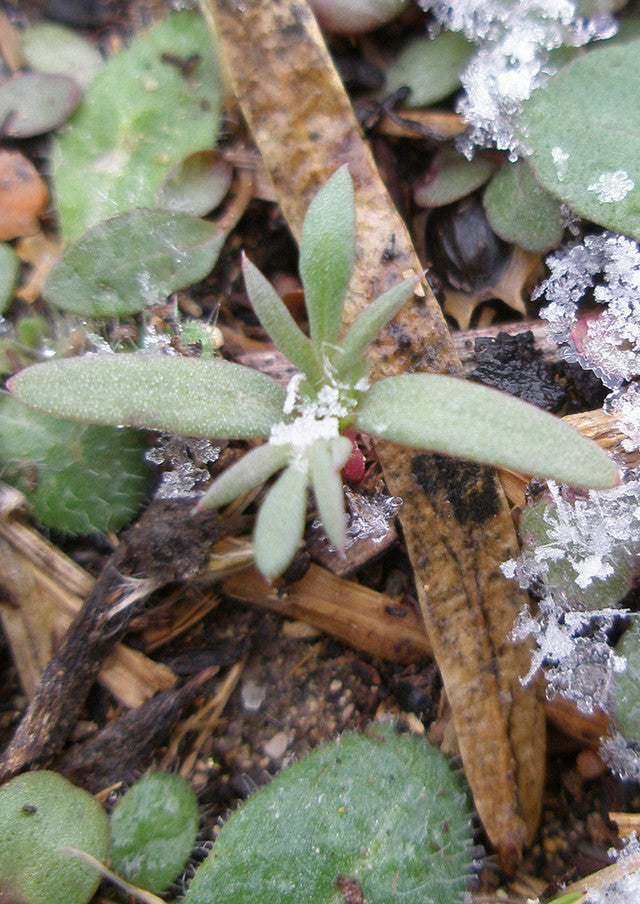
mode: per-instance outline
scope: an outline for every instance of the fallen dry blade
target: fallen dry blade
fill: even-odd
[[[492,471],[459,470],[443,478],[434,459],[421,458],[425,475],[432,473],[432,482],[416,480],[415,451],[377,442],[376,447],[390,492],[404,499],[400,520],[411,559],[425,622],[449,696],[466,773],[483,826],[508,867],[517,862],[523,842],[534,834],[540,813],[544,767],[544,712],[534,689],[523,689],[517,679],[529,669],[528,651],[511,643],[508,635],[523,599],[502,575],[498,567],[515,549],[514,529],[504,496]],[[357,211],[357,264],[345,312],[345,326],[372,300],[409,272],[422,270],[404,223],[389,198],[312,13],[305,2],[264,0],[200,0],[206,18],[214,24],[218,42],[232,86],[273,183],[279,203],[293,233],[299,237],[304,213],[313,194],[341,164],[347,162],[355,184]],[[460,373],[460,366],[443,318],[432,294],[412,300],[384,333],[372,357],[371,378],[418,370]],[[491,512],[479,520],[473,505],[454,510],[453,501],[476,497],[491,499]]]

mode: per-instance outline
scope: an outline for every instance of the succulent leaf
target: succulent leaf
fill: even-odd
[[[355,205],[353,184],[347,168],[343,166],[333,174],[311,201],[303,223],[300,247],[300,274],[304,288],[312,342],[321,355],[325,344],[333,345],[338,341],[343,306],[346,293],[352,275],[355,258]]]
[[[336,437],[334,441],[316,443],[312,446],[309,458],[311,479],[319,515],[328,538],[338,551],[344,551],[346,539],[346,522],[344,492],[340,472],[341,467],[345,464],[352,452],[352,442],[345,437]]]
[[[296,368],[305,374],[310,381],[315,383],[322,379],[322,369],[310,340],[299,328],[280,297],[272,285],[244,254],[242,264],[245,283],[252,306],[262,325],[274,343]]]
[[[179,435],[210,438],[249,439],[268,435],[272,425],[281,419],[285,391],[271,378],[257,371],[219,359],[203,359],[127,353],[114,355],[100,354],[45,362],[22,370],[9,381],[10,392],[20,401],[37,410],[59,417],[96,424],[139,426]]]
[[[290,453],[289,447],[282,445],[272,445],[267,443],[250,451],[238,461],[224,471],[212,484],[199,502],[197,508],[218,508],[230,502],[238,496],[262,483],[287,464]]]
[[[350,327],[341,344],[341,350],[332,363],[338,377],[350,371],[355,365],[359,363],[370,345],[376,338],[380,332],[410,298],[420,278],[415,276],[407,279],[394,286],[376,299],[360,314]]]
[[[617,468],[604,450],[553,415],[497,390],[456,378],[433,374],[410,374],[389,378],[374,384],[361,399],[356,419],[357,429],[407,445],[540,477],[553,479],[575,485],[600,489],[615,486],[619,479]]]
[[[276,577],[284,572],[293,559],[303,536],[308,493],[307,488],[308,477],[306,468],[297,461],[287,467],[268,491],[258,513],[253,539],[256,563],[259,570],[269,579]]]

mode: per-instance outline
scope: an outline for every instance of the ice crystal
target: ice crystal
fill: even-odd
[[[520,681],[526,686],[544,666],[547,685],[547,699],[552,700],[558,696],[574,701],[580,711],[591,714],[596,708],[606,709],[610,706],[614,673],[624,669],[624,658],[616,656],[608,642],[607,633],[624,610],[608,609],[584,612],[571,609],[551,597],[541,601],[534,616],[527,605],[517,619],[512,632],[513,639],[517,641],[533,637],[536,644],[529,671]]]
[[[442,0],[418,0],[421,7],[432,12],[439,26],[452,31],[459,31],[480,46],[464,71],[461,80],[465,93],[460,99],[458,109],[470,127],[461,145],[462,151],[471,156],[474,146],[492,146],[509,151],[513,160],[521,150],[512,125],[514,117],[522,108],[522,103],[556,70],[549,60],[549,52],[563,45],[581,46],[593,39],[610,37],[616,30],[615,20],[610,15],[597,15],[589,19],[579,16],[574,0],[458,0],[449,3]]]
[[[634,382],[616,392],[610,394],[605,401],[605,410],[616,416],[618,426],[625,435],[621,442],[622,447],[628,452],[640,451],[640,382]]]
[[[585,900],[585,904],[636,904],[640,898],[640,871],[635,871],[623,876],[615,881],[601,888],[591,890],[587,895]]]
[[[611,735],[606,736],[601,739],[599,751],[600,755],[612,772],[624,781],[640,781],[640,757],[637,744],[625,738],[621,732],[615,732]]]
[[[145,456],[148,462],[165,467],[154,495],[159,499],[171,499],[198,496],[210,478],[209,472],[204,465],[214,462],[220,457],[221,449],[206,439],[194,438],[184,438],[161,434],[152,448],[148,450]]]
[[[596,193],[601,203],[611,203],[622,200],[634,187],[634,183],[623,169],[615,171],[609,171],[602,173],[596,181],[588,186],[588,190]]]
[[[548,336],[558,345],[560,355],[569,362],[578,362],[586,369],[592,370],[612,390],[640,373],[640,247],[637,242],[621,235],[605,232],[586,236],[583,241],[561,249],[547,257],[546,262],[551,274],[533,293],[533,298],[544,296],[548,302],[539,315],[548,322]],[[595,310],[584,311],[585,304],[595,303]]]
[[[383,493],[377,493],[370,496],[354,492],[345,485],[344,490],[347,509],[347,525],[345,549],[349,549],[358,543],[369,540],[376,544],[384,542],[391,528],[391,524],[402,506],[402,501],[399,497],[389,496]],[[312,524],[312,530],[321,530],[322,522],[317,518]]]
[[[506,576],[517,579],[522,589],[540,584],[557,599],[569,605],[597,607],[602,599],[611,606],[623,597],[640,562],[640,473],[629,470],[626,474],[627,482],[610,490],[592,491],[584,498],[575,498],[572,491],[550,482],[548,503],[537,503],[543,506],[541,517],[529,536],[523,534],[521,555],[503,564],[502,569]],[[523,523],[530,521],[523,514]]]

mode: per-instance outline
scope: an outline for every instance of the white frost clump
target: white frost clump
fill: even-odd
[[[611,203],[622,200],[634,187],[634,182],[629,177],[626,171],[622,170],[610,171],[602,173],[596,181],[588,186],[588,190],[596,193],[601,203]]]
[[[199,494],[210,479],[209,471],[203,465],[215,462],[221,454],[221,449],[206,439],[194,438],[187,439],[169,435],[159,435],[154,446],[146,452],[145,457],[151,463],[169,468],[161,474],[160,481],[153,496],[158,499],[173,499],[194,497]]]
[[[569,362],[578,362],[586,369],[593,370],[609,389],[616,389],[624,382],[640,374],[640,247],[636,241],[610,232],[586,236],[583,241],[561,249],[547,257],[546,262],[551,274],[532,294],[532,298],[545,296],[549,304],[541,310],[540,316],[547,321],[548,336],[559,346],[559,354]],[[586,316],[579,314],[580,303],[585,300],[596,302],[596,309]]]
[[[581,712],[589,714],[600,708],[605,710],[610,707],[614,674],[624,669],[624,659],[615,655],[607,640],[607,633],[619,615],[624,615],[626,610],[611,609],[583,612],[572,610],[548,596],[540,602],[536,616],[526,606],[517,619],[512,632],[513,640],[520,641],[532,636],[536,644],[529,672],[521,678],[522,685],[528,685],[541,668],[545,667],[546,691],[547,699],[552,700],[558,696],[573,701]]]
[[[593,39],[607,38],[615,34],[617,26],[613,17],[605,14],[586,19],[580,16],[572,0],[457,0],[448,3],[443,0],[418,0],[421,7],[432,12],[439,26],[452,31],[459,31],[480,46],[460,78],[465,92],[457,108],[470,127],[460,149],[470,157],[474,146],[492,146],[509,151],[513,160],[521,150],[512,125],[514,117],[522,108],[522,104],[556,69],[549,60],[549,52],[563,45],[581,46]]]
[[[628,452],[640,451],[640,382],[634,382],[609,395],[605,401],[605,410],[616,416],[618,426],[625,436],[621,441],[622,447]]]

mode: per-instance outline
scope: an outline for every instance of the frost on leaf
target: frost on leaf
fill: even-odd
[[[461,150],[470,157],[475,146],[493,146],[510,152],[511,159],[515,159],[521,149],[512,125],[515,116],[522,108],[522,104],[557,68],[550,59],[550,52],[564,45],[580,47],[594,39],[607,38],[615,34],[617,27],[613,17],[604,13],[587,19],[580,16],[573,0],[542,0],[536,3],[525,0],[459,0],[449,3],[442,0],[418,0],[421,7],[432,12],[439,26],[452,31],[459,31],[479,46],[460,78],[465,92],[459,101],[458,110],[470,127],[461,145]]]
[[[151,463],[166,468],[161,475],[159,483],[154,495],[156,499],[173,499],[198,496],[210,478],[209,472],[204,465],[215,462],[220,457],[221,449],[205,439],[193,438],[184,438],[161,434],[152,448],[147,451],[145,458]]]
[[[625,451],[632,452],[640,450],[640,382],[634,382],[609,395],[605,401],[605,410],[616,416],[618,428],[626,435],[620,442]]]
[[[636,241],[605,231],[601,234],[586,236],[583,241],[555,252],[545,260],[551,274],[533,293],[532,298],[545,297],[548,303],[539,313],[547,322],[548,335],[559,347],[559,354],[568,362],[578,362],[586,369],[590,369],[612,390],[640,373],[640,246]]]
[[[559,696],[574,702],[579,710],[588,714],[599,708],[606,710],[610,708],[614,673],[624,668],[624,659],[616,656],[607,639],[607,633],[620,615],[624,615],[626,610],[608,609],[584,612],[576,611],[549,597],[540,602],[537,613],[533,615],[528,607],[523,608],[512,631],[513,640],[520,641],[532,636],[536,644],[529,672],[520,679],[525,686],[531,682],[539,670],[544,667],[547,686],[547,699],[552,700]]]
[[[373,497],[354,492],[345,485],[344,490],[347,507],[347,524],[345,550],[349,550],[358,543],[369,540],[375,544],[381,544],[387,536],[391,528],[391,524],[402,506],[402,501],[399,497],[389,496],[383,493],[376,493]],[[322,522],[317,518],[312,524],[312,529],[319,531],[322,527]]]

